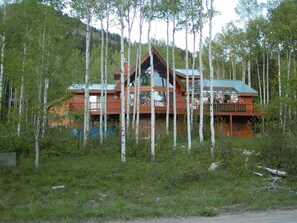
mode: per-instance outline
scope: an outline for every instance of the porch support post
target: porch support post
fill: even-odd
[[[232,115],[230,115],[230,135],[233,136],[233,124]]]

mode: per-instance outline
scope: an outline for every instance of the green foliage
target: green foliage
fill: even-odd
[[[296,196],[284,190],[277,193],[253,190],[254,185],[259,186],[262,182],[248,170],[244,168],[244,160],[239,153],[228,159],[226,163],[213,172],[208,171],[209,165],[218,158],[212,158],[209,152],[189,153],[184,149],[180,148],[176,151],[159,149],[155,162],[151,162],[148,155],[137,153],[130,153],[125,164],[120,163],[120,142],[112,137],[108,142],[108,138],[102,146],[95,142],[86,149],[77,149],[73,140],[73,148],[64,148],[63,140],[56,143],[54,139],[58,133],[70,141],[65,131],[56,129],[51,132],[53,139],[45,139],[41,153],[41,164],[39,169],[34,168],[31,155],[26,158],[22,155],[20,166],[13,168],[0,168],[1,220],[5,222],[34,221],[57,221],[62,222],[85,221],[92,219],[100,221],[115,219],[127,219],[143,217],[207,216],[213,216],[223,212],[266,209],[295,204]],[[241,140],[244,144],[238,140],[232,141],[232,145],[247,147],[255,143],[251,140]],[[169,139],[164,136],[160,140],[170,147]],[[286,188],[292,187],[295,182],[283,182]],[[65,185],[64,189],[53,190],[52,186]],[[131,141],[127,150],[132,150],[133,142]],[[141,142],[143,146],[148,148],[148,142]],[[51,151],[55,146],[56,152]]]
[[[282,169],[285,171],[290,172],[288,173],[296,178],[297,164],[296,159],[297,151],[296,131],[294,128],[293,130],[284,132],[282,128],[277,127],[272,121],[267,127],[268,131],[261,144],[260,145],[262,149],[261,152],[260,160],[264,162],[268,166],[274,169]]]

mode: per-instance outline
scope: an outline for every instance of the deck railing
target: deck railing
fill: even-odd
[[[254,112],[251,110],[252,111],[247,110],[247,107],[251,107],[246,104],[232,103],[214,103],[214,112]],[[108,102],[107,107],[107,113],[120,113],[120,102]],[[140,100],[139,104],[140,108],[140,111],[145,112],[150,112],[151,102],[150,100]],[[161,111],[166,111],[166,101],[154,100],[156,112]],[[72,102],[74,103],[70,103],[70,110],[75,111],[75,110],[79,110],[83,111],[84,107],[84,103],[82,102]],[[93,113],[100,113],[100,103],[96,102],[90,102],[89,104],[90,112]],[[180,113],[185,113],[186,111],[186,102],[184,101],[179,101],[176,106],[177,108],[177,112]],[[199,103],[193,103],[195,104],[189,106],[193,106],[194,111],[199,111],[200,105]],[[204,111],[209,113],[210,109],[210,104],[204,104]],[[130,105],[132,109],[130,109],[131,113],[133,111],[133,107],[134,105],[133,101],[130,101]],[[170,106],[170,112],[173,113],[173,104],[171,101]]]

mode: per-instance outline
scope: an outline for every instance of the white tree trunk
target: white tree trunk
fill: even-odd
[[[246,63],[244,59],[242,61],[242,80],[245,84],[246,82]]]
[[[17,134],[18,138],[20,136],[21,128],[22,114],[24,98],[24,80],[25,69],[26,59],[26,44],[24,44],[23,51],[22,69],[21,85],[20,92],[19,104],[18,113],[18,119]]]
[[[187,117],[187,128],[188,150],[189,152],[192,148],[191,141],[191,131],[190,106],[189,88],[189,80],[188,57],[188,23],[186,22],[186,29],[185,34],[186,52],[186,99]],[[187,22],[188,19],[186,15],[186,20]]]
[[[124,3],[122,0],[121,7],[121,13],[120,17],[121,29],[121,49],[120,53],[121,57],[121,100],[121,158],[122,162],[126,162],[126,135],[125,116],[125,97],[124,78],[124,72],[125,74],[124,67],[124,27],[125,29],[124,22]]]
[[[126,125],[128,133],[130,133],[130,112],[131,108],[130,97],[131,91],[130,82],[131,62],[131,34],[135,17],[136,11],[135,9],[134,11],[132,21],[130,21],[130,0],[129,2],[129,6],[127,18],[128,34],[128,64],[127,83],[127,116]]]
[[[1,113],[2,106],[3,84],[4,68],[4,57],[5,41],[5,35],[4,33],[2,37],[0,34],[0,36],[2,39],[1,46],[2,44],[1,50],[1,54],[0,71],[0,115],[2,112]]]
[[[2,112],[2,106],[3,90],[3,85],[4,69],[4,60],[5,52],[4,54],[5,46],[5,31],[1,36],[0,34],[1,42],[1,51],[0,70],[0,116]],[[3,7],[3,19],[5,23],[6,11],[6,5],[4,2]]]
[[[103,142],[103,125],[104,107],[106,106],[103,106],[104,100],[103,102],[104,94],[104,90],[103,86],[105,86],[104,76],[104,57],[106,57],[106,55],[104,55],[104,28],[102,15],[101,20],[101,47],[100,64],[101,72],[100,76],[101,86],[100,104],[100,119],[99,124],[100,144],[104,143]]]
[[[212,18],[213,4],[213,0],[210,0],[209,19],[209,40],[210,38],[209,45],[209,58],[210,76],[210,122],[211,140],[211,154],[214,155],[215,149],[215,139],[214,120],[214,113],[213,104],[214,100],[213,87],[214,74],[213,70],[212,55]]]
[[[249,57],[248,62],[248,84],[251,88],[251,61]]]
[[[150,59],[150,70],[151,88],[151,137],[150,135],[151,141],[151,156],[152,162],[155,158],[155,105],[154,96],[155,92],[154,87],[154,64],[152,51],[151,46],[150,33],[151,29],[152,13],[152,0],[150,0],[149,4],[150,8],[148,26],[148,43]]]
[[[107,26],[106,31],[106,35],[105,52],[105,65],[104,63],[105,68],[104,77],[104,132],[106,137],[107,131],[107,87],[108,63],[108,58],[109,40],[109,14],[107,15],[106,26]]]
[[[40,116],[41,104],[41,94],[42,90],[41,77],[39,77],[38,85],[37,108],[35,124],[36,125],[35,130],[35,167],[38,168],[39,168],[39,145],[40,127],[40,122],[41,114]]]
[[[42,38],[40,43],[41,51],[41,61],[40,68],[37,73],[38,84],[37,101],[37,107],[35,123],[35,167],[38,168],[39,168],[39,144],[41,117],[41,106],[42,84],[42,80],[44,75],[43,70],[44,70],[44,66],[45,46],[45,41],[46,31],[44,26],[43,31]]]
[[[141,76],[141,65],[142,39],[142,30],[143,24],[142,5],[142,0],[140,0],[140,5],[139,26],[139,36],[138,60],[138,67],[135,69],[138,69],[138,73],[137,92],[137,98],[136,107],[137,105],[136,112],[136,126],[135,133],[136,143],[138,146],[139,140],[139,129],[140,111],[140,96]]]
[[[86,34],[86,64],[85,79],[85,83],[84,102],[84,127],[83,146],[86,147],[88,142],[89,126],[89,82],[90,62],[90,21],[91,19],[90,10],[91,9],[87,8],[87,15]]]
[[[142,29],[140,26],[139,46],[138,55],[138,68],[137,66],[138,72],[137,87],[137,91],[136,114],[136,129],[135,131],[136,143],[138,146],[139,140],[139,129],[140,111],[140,96],[141,76],[141,43],[142,45],[141,41]]]
[[[237,77],[236,72],[236,64],[235,60],[234,55],[231,55],[231,59],[232,71],[232,80],[236,80],[236,75]]]
[[[266,82],[265,73],[266,75],[265,68],[265,54],[263,50],[262,60],[263,59],[262,71],[262,75],[263,91],[263,104],[266,105]]]
[[[177,111],[176,104],[177,106],[176,97],[176,80],[175,63],[175,29],[176,31],[175,22],[175,14],[174,16],[173,21],[173,25],[172,42],[172,60],[173,78],[173,111],[174,115],[173,120],[173,149],[176,150],[177,138]]]
[[[170,85],[169,78],[169,29],[170,25],[169,21],[169,17],[167,15],[167,22],[166,20],[167,25],[166,34],[166,66],[167,64],[166,69],[166,133],[168,136],[169,132],[169,121],[170,103],[170,88],[169,83]]]
[[[46,128],[47,112],[47,106],[48,92],[49,84],[49,80],[50,79],[46,78],[44,80],[44,87],[43,104],[43,110],[42,125],[41,130],[42,128],[42,140],[44,137]]]
[[[203,98],[204,100],[203,93],[204,88],[203,65],[203,31],[202,33],[203,29],[203,1],[200,1],[200,16],[199,20],[200,26],[199,49],[199,57],[200,75],[200,101],[199,124],[199,140],[201,144],[203,143],[204,139],[203,133],[204,117],[204,109]]]
[[[191,105],[192,103],[191,108],[191,130],[193,130],[194,122],[194,106],[197,106],[193,103],[195,103],[195,97],[194,99],[195,91],[195,81],[194,74],[196,58],[196,34],[194,29],[193,31],[193,46],[192,61],[193,59],[192,68],[192,92]]]
[[[139,54],[139,47],[137,44],[136,57],[135,74],[134,87],[134,91],[133,106],[132,125],[132,129],[134,132],[133,136],[135,136],[135,129],[136,117],[137,101],[138,103],[137,97],[138,99],[138,91],[137,93],[138,85],[138,80],[139,76],[138,72]]]
[[[267,53],[266,69],[266,86],[267,94],[266,92],[267,100],[267,104],[269,104],[270,98],[269,87],[270,89],[269,80],[269,53]]]
[[[291,62],[292,54],[292,50],[288,50],[287,55],[287,85],[286,98],[290,98],[291,96],[290,94],[289,96],[289,92],[290,84],[289,84],[291,77]],[[285,114],[288,114],[289,121],[291,118],[291,106],[286,104],[287,111],[285,111]],[[285,115],[285,119],[287,119],[287,115]]]
[[[261,85],[262,87],[261,82],[260,71],[258,59],[256,56],[257,73],[258,81],[259,90],[260,102],[261,106],[263,104],[262,89]]]
[[[280,51],[278,51],[278,85],[279,95],[279,99],[282,100],[282,87],[281,70],[281,60]],[[283,104],[284,103],[280,102],[279,115],[279,117],[280,125],[283,126]]]

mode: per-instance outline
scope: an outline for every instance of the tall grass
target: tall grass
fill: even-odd
[[[79,139],[70,136],[69,132],[60,132],[53,132],[49,138],[45,138],[42,144],[40,168],[35,170],[33,153],[30,149],[27,154],[23,152],[20,165],[14,168],[0,168],[0,209],[1,215],[0,222],[35,221],[57,221],[72,222],[78,220],[98,219],[103,221],[110,219],[127,219],[139,217],[188,216],[212,216],[225,211],[233,211],[256,210],[291,205],[296,205],[297,193],[289,193],[288,189],[295,183],[287,180],[282,181],[285,189],[274,191],[254,190],[255,187],[259,187],[265,182],[253,175],[251,168],[245,166],[245,158],[242,154],[242,150],[256,146],[259,139],[240,140],[240,141],[229,138],[221,139],[216,157],[211,156],[206,142],[202,148],[199,143],[194,142],[192,152],[188,152],[186,145],[179,141],[177,151],[172,151],[172,138],[165,136],[160,136],[156,146],[156,159],[152,163],[150,157],[150,143],[142,139],[137,147],[132,139],[127,141],[127,163],[123,164],[120,160],[120,143],[117,137],[109,138],[100,146],[98,139],[92,139],[87,148],[83,149],[79,144]],[[221,163],[216,171],[208,171],[209,165],[213,162]],[[53,191],[52,186],[65,185],[63,189]],[[260,161],[251,159],[252,163]],[[227,155],[223,152],[229,151]],[[248,164],[252,167],[254,163]]]

